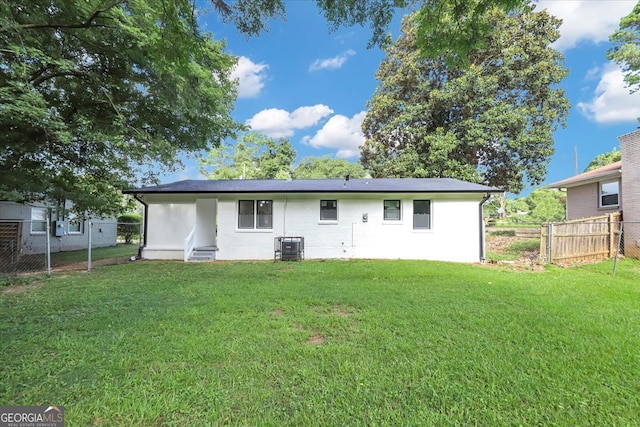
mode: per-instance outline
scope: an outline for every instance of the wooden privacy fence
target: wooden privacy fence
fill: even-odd
[[[549,223],[541,225],[541,238],[540,255],[550,263],[569,263],[615,257],[619,244],[621,213],[617,212],[607,215],[557,223]]]

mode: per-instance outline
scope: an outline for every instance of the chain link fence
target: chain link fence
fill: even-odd
[[[51,275],[51,272],[69,270],[90,270],[96,266],[126,262],[137,259],[142,240],[142,223],[119,223],[114,220],[88,220],[69,223],[62,221],[0,220],[0,285],[15,282],[18,278],[42,275]]]

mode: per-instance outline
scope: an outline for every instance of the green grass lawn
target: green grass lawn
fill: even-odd
[[[92,248],[92,260],[97,260],[122,257],[127,258],[134,255],[137,255],[139,244],[128,244],[120,243],[114,246],[96,248]],[[88,260],[88,249],[81,249],[83,250],[55,252],[51,253],[51,264],[54,267],[76,263],[87,262]]]
[[[4,405],[64,405],[67,426],[344,425],[464,425],[503,426],[514,425],[607,426],[640,424],[640,263],[623,259],[614,278],[609,262],[568,269],[553,268],[537,273],[512,271],[496,267],[413,261],[332,261],[215,263],[139,262],[98,268],[91,273],[76,273],[0,294],[0,402]]]

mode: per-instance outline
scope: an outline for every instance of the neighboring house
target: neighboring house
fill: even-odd
[[[503,192],[496,188],[450,179],[350,179],[341,180],[190,180],[124,191],[145,205],[145,230],[142,257],[148,259],[187,259],[202,247],[218,260],[274,259],[278,240],[283,237],[304,237],[304,258],[362,258],[415,259],[477,262],[484,259],[484,235],[482,206],[490,194]]]
[[[622,160],[595,170],[583,173],[548,185],[552,188],[566,189],[567,195],[567,219],[571,220],[610,213],[620,211],[625,224],[624,231],[624,247],[626,256],[640,257],[640,128],[633,132],[620,136],[621,156]]]
[[[614,212],[621,211],[623,206],[623,199],[621,195],[622,160],[551,184],[548,184],[550,188],[566,189],[566,218],[570,220],[603,215]]]
[[[64,206],[54,207],[43,203],[23,204],[5,201],[0,201],[0,249],[15,251],[21,255],[41,254],[46,252],[47,242],[46,228],[48,218],[50,228],[49,243],[52,252],[85,249],[88,245],[87,231],[89,226],[89,221],[78,219],[71,210],[72,204],[67,201]],[[115,220],[96,220],[92,235],[92,247],[116,246],[117,232],[117,224]]]

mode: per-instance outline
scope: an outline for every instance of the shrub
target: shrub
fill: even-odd
[[[140,237],[140,229],[142,220],[142,216],[138,214],[132,213],[128,213],[122,215],[118,217],[117,233],[119,238],[123,239],[126,244],[131,244],[134,237]]]

